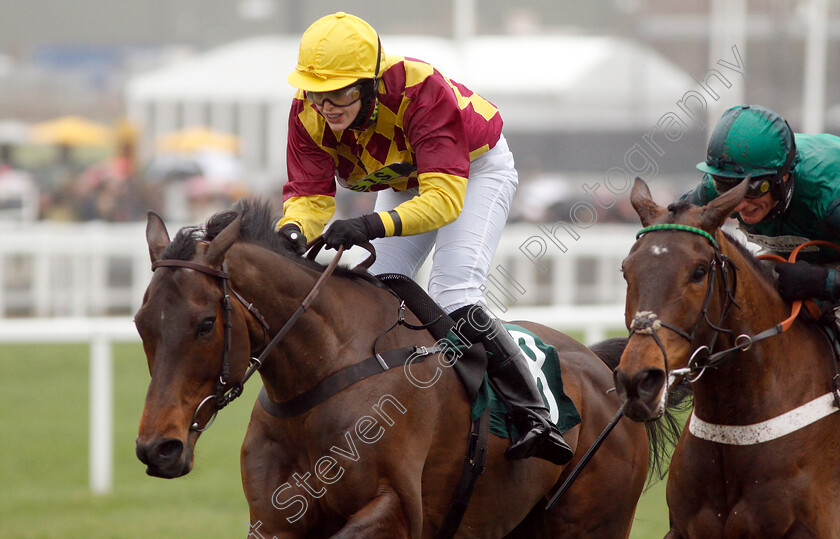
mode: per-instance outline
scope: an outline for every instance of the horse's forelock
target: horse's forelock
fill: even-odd
[[[667,206],[667,210],[671,213],[669,217],[674,218],[678,217],[694,205],[689,202],[689,201],[684,199],[670,204]]]
[[[191,260],[195,254],[197,244],[200,238],[201,230],[199,227],[192,226],[180,229],[176,234],[174,238],[166,247],[161,254],[160,259],[183,260]]]

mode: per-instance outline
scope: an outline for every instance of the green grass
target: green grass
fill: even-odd
[[[251,387],[241,399],[231,404],[198,443],[195,469],[185,478],[166,480],[149,477],[134,453],[134,443],[149,377],[140,345],[117,345],[114,356],[114,487],[111,495],[91,495],[88,483],[89,391],[88,346],[0,346],[0,378],[5,382],[0,397],[0,479],[4,491],[0,499],[0,538],[43,538],[238,537],[245,536],[249,516],[241,487],[238,454],[258,385]]]
[[[89,390],[88,347],[81,345],[16,345],[0,346],[0,378],[3,382],[0,401],[0,537],[9,539],[28,538],[173,538],[196,537],[215,538],[246,537],[249,517],[239,475],[239,450],[259,384],[255,378],[243,397],[226,408],[198,442],[195,468],[188,476],[170,481],[149,477],[134,453],[134,443],[149,377],[140,344],[116,346],[114,357],[114,490],[108,495],[91,495],[88,484]],[[660,482],[642,497],[631,538],[662,537],[667,530],[667,514],[664,501],[664,483]]]

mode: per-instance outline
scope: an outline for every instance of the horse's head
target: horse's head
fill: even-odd
[[[136,455],[145,464],[149,475],[170,478],[186,474],[192,469],[195,442],[216,413],[216,398],[220,392],[220,379],[240,380],[248,365],[248,347],[230,345],[248,338],[248,329],[238,305],[226,310],[232,302],[226,299],[226,272],[221,268],[227,251],[239,237],[240,216],[209,242],[201,242],[188,229],[182,230],[172,242],[160,217],[150,211],[146,233],[154,274],[134,319],[141,337],[151,376],[136,443]]]
[[[717,245],[724,237],[718,230],[745,195],[747,181],[701,208],[685,203],[677,203],[664,208],[655,203],[646,184],[637,178],[631,193],[631,202],[645,228],[622,264],[622,270],[627,283],[625,322],[631,333],[629,341],[614,374],[616,388],[625,406],[625,414],[632,419],[640,421],[655,419],[663,413],[667,394],[669,373],[686,366],[694,348],[715,338],[713,324],[718,325],[726,313],[729,302],[727,289],[734,284],[733,268],[721,267],[722,257]]]

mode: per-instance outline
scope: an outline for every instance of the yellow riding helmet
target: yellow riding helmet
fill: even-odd
[[[325,92],[345,87],[360,79],[370,79],[378,76],[380,66],[384,58],[377,33],[369,24],[360,18],[344,12],[338,12],[318,19],[304,33],[301,40],[297,67],[288,77],[288,83],[301,90],[313,92]]]

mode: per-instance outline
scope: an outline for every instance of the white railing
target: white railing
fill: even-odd
[[[97,223],[71,224],[48,222],[38,222],[23,226],[0,227],[0,317],[19,315],[43,317],[52,316],[84,317],[131,313],[138,307],[150,275],[150,263],[145,237],[145,225],[140,223],[124,224]]]
[[[0,318],[20,316],[50,317],[57,316],[82,317],[132,314],[138,308],[151,275],[144,223],[116,224],[97,223],[71,224],[37,222],[27,226],[0,227]],[[635,226],[597,225],[587,229],[564,227],[555,225],[513,225],[506,227],[489,275],[485,294],[490,307],[594,305],[609,305],[623,302],[625,290],[618,267],[632,245]],[[173,236],[177,228],[172,226],[169,231]]]
[[[110,492],[112,487],[113,463],[113,386],[112,343],[140,341],[132,319],[123,317],[103,318],[0,319],[0,344],[9,343],[90,343],[90,395],[89,482],[91,491],[98,494]]]
[[[116,224],[95,223],[69,224],[38,222],[22,225],[0,225],[0,343],[90,343],[90,489],[96,493],[108,493],[112,487],[113,453],[113,404],[112,343],[140,341],[130,316],[138,308],[151,275],[144,223]],[[494,314],[506,320],[532,320],[569,332],[582,332],[586,345],[603,339],[609,330],[623,330],[624,283],[617,268],[629,250],[636,227],[600,225],[583,230],[553,225],[539,227],[535,225],[510,225],[503,236],[484,293]],[[169,227],[172,236],[178,227]],[[350,252],[360,257],[364,251]]]

